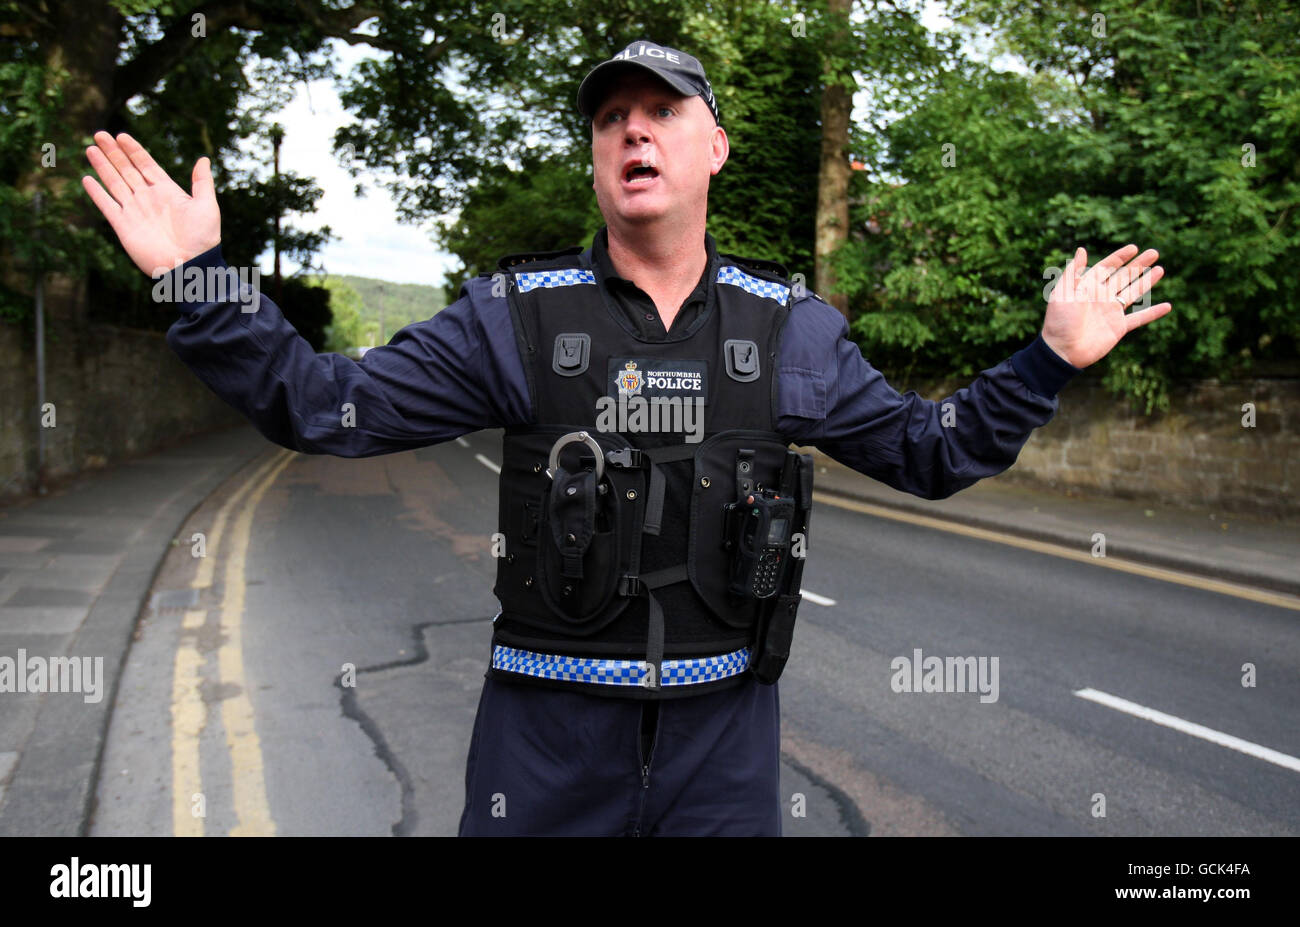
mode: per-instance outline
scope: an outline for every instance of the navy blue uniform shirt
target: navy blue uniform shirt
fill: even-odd
[[[167,343],[209,388],[248,418],[271,442],[300,452],[364,458],[437,444],[476,430],[536,423],[505,296],[494,296],[490,275],[465,281],[457,300],[427,320],[408,325],[356,362],[337,353],[316,353],[264,293],[255,312],[243,312],[238,302],[181,302],[180,316],[167,331]],[[1037,337],[1030,345],[980,374],[970,386],[939,402],[894,390],[848,337],[848,323],[837,310],[810,293],[792,302],[778,357],[778,430],[791,444],[814,446],[848,466],[900,490],[928,498],[942,498],[1011,466],[1033,429],[1055,415],[1058,391],[1077,371]],[[601,230],[590,252],[606,271],[604,285],[647,338],[667,336],[649,298],[630,281],[614,277]],[[709,281],[703,278],[673,321],[673,330],[688,326],[703,307]],[[226,267],[219,245],[185,263],[175,274]],[[355,411],[355,427],[343,427],[345,404]],[[952,403],[951,426],[944,427],[943,403]],[[705,249],[715,250],[712,238],[706,234]]]

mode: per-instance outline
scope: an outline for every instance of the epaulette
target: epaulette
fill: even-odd
[[[550,260],[580,254],[585,250],[582,246],[575,246],[562,250],[547,252],[525,252],[504,256],[498,260],[498,269],[504,271],[510,270],[517,265]]]

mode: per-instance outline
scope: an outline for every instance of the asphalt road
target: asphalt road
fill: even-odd
[[[823,504],[816,505],[804,589],[794,655],[780,684],[786,834],[1296,835],[1300,829],[1300,616],[1297,612]],[[91,834],[454,834],[464,799],[464,765],[497,603],[491,593],[499,432],[484,432],[435,448],[359,461],[272,451],[227,482],[188,520],[156,578],[152,604],[130,653],[108,737]],[[966,658],[985,669],[959,691],[901,691],[897,658],[913,659]],[[1102,703],[1108,696],[1209,729],[1177,729]],[[206,556],[194,557],[199,532]]]

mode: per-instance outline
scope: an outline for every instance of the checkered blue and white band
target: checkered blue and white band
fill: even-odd
[[[716,282],[737,286],[752,294],[772,299],[782,306],[786,305],[790,294],[790,288],[778,283],[753,276],[732,265],[720,266]]]
[[[526,293],[539,288],[551,288],[585,284],[594,285],[596,281],[592,271],[581,269],[563,269],[557,270],[516,273],[515,279],[520,293]],[[790,294],[790,288],[778,283],[753,276],[732,265],[723,265],[718,271],[716,282],[740,287],[749,293],[774,300],[783,306],[787,304]]]
[[[583,284],[595,284],[595,277],[591,271],[580,269],[562,269],[549,271],[521,272],[516,274],[515,279],[520,292],[525,293],[538,288],[550,288]]]
[[[495,669],[549,679],[619,686],[646,686],[648,664],[643,660],[628,660],[575,657],[535,653],[498,644],[493,646],[492,665]],[[745,671],[749,664],[750,652],[747,647],[733,652],[710,657],[675,659],[665,659],[662,663],[662,686],[685,686],[729,678]]]

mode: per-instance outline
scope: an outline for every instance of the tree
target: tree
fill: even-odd
[[[314,284],[327,290],[330,295],[328,304],[332,314],[332,322],[325,330],[325,351],[340,353],[367,343],[363,337],[361,311],[361,297],[354,288],[342,281],[333,278],[326,277],[314,279]]]
[[[814,43],[790,35],[791,6],[740,0],[696,4],[689,10],[649,0],[587,0],[562,5],[548,0],[503,5],[500,17],[481,21],[490,40],[465,45],[457,54],[461,96],[451,99],[393,59],[372,62],[357,71],[340,96],[360,120],[338,134],[336,142],[353,146],[360,166],[378,167],[404,218],[425,219],[458,208],[457,219],[442,221],[448,247],[462,259],[465,269],[447,282],[452,296],[464,275],[490,269],[500,255],[514,251],[551,250],[588,242],[602,223],[590,187],[590,124],[576,111],[576,86],[587,71],[640,37],[687,50],[701,60],[717,92],[723,125],[732,143],[731,161],[713,180],[710,195],[710,229],[722,250],[781,260],[794,268],[810,268],[816,191],[807,181],[816,169],[818,66]],[[412,136],[426,141],[427,155],[390,162],[383,154]]]
[[[1039,195],[1074,181],[1048,153],[1068,131],[1043,127],[1039,103],[1022,81],[969,62],[940,77],[917,108],[887,128],[887,156],[854,180],[861,205],[854,209],[854,226],[865,230],[844,257],[841,280],[855,307],[852,331],[877,364],[910,372],[968,377],[989,364],[990,355],[1007,353],[1034,336],[1043,319],[1043,282],[1039,262],[1061,245],[1054,243]],[[891,186],[892,176],[902,176],[906,182]]]
[[[148,285],[118,250],[76,181],[87,169],[83,153],[94,130],[131,131],[173,177],[187,178],[195,157],[207,153],[222,181],[223,208],[230,220],[225,250],[232,264],[247,264],[267,245],[274,210],[308,210],[320,192],[309,182],[285,173],[278,184],[258,179],[250,172],[222,171],[222,162],[247,138],[264,145],[265,114],[283,103],[293,80],[320,76],[328,66],[304,63],[300,55],[320,46],[324,36],[348,29],[358,11],[322,14],[318,29],[303,30],[295,4],[275,1],[234,4],[166,3],[154,5],[135,0],[47,0],[39,4],[1,0],[0,13],[0,121],[11,128],[0,132],[0,273],[0,305],[6,319],[23,322],[30,314],[30,271],[38,263],[47,273],[47,312],[78,327],[89,318],[159,327],[172,321],[147,301]],[[328,233],[301,233],[288,229],[281,242],[289,252],[309,256]],[[39,254],[36,247],[31,202],[36,191],[44,193],[45,207]],[[262,87],[256,91],[243,68],[249,60]],[[87,292],[96,295],[87,312]]]
[[[495,270],[499,257],[518,252],[558,250],[589,241],[602,222],[591,191],[590,168],[559,155],[545,156],[530,150],[517,169],[505,164],[487,165],[476,184],[472,185],[456,220],[444,222],[440,229],[446,249],[461,259],[464,269],[447,277],[447,300],[454,300],[464,278]]]
[[[1002,72],[967,60],[954,61],[938,84],[915,95],[898,120],[862,141],[878,153],[853,226],[862,229],[843,278],[862,314],[854,329],[875,357],[906,366],[924,345],[927,373],[970,374],[1033,335],[1041,319],[1043,292],[1079,242],[1096,255],[1133,241],[1158,249],[1169,273],[1159,298],[1173,302],[1174,312],[1139,338],[1125,339],[1099,367],[1105,385],[1150,410],[1166,406],[1174,377],[1239,374],[1254,360],[1295,357],[1300,340],[1296,292],[1286,284],[1300,255],[1300,158],[1300,18],[1294,4],[1130,0],[1106,7],[1104,14],[1066,2],[989,2],[955,2],[952,11],[968,29],[983,28],[1003,51],[1019,57],[1029,73]]]
[[[816,286],[819,293],[848,318],[848,300],[838,285],[830,258],[847,240],[849,213],[848,193],[850,172],[849,145],[849,126],[856,82],[853,77],[849,35],[849,16],[852,0],[827,0],[823,52],[823,82],[821,98],[821,137],[816,244]]]

